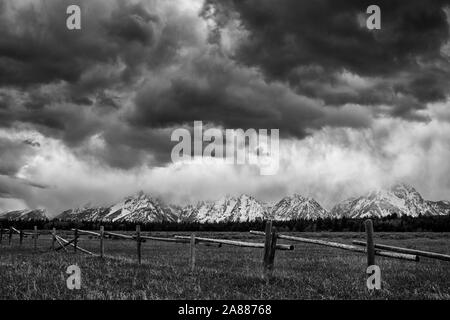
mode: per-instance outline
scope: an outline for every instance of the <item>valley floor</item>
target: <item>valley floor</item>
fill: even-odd
[[[23,246],[19,247],[18,240],[14,239],[10,247],[4,239],[0,247],[0,299],[450,299],[450,262],[422,258],[420,262],[409,262],[377,257],[376,263],[380,266],[382,274],[382,290],[374,293],[369,293],[366,287],[366,256],[362,254],[309,244],[295,243],[295,251],[277,251],[275,259],[275,277],[268,286],[261,278],[262,250],[227,246],[218,247],[197,245],[196,270],[192,274],[189,269],[189,245],[148,241],[142,244],[142,266],[136,263],[136,245],[134,241],[105,240],[105,252],[107,256],[104,260],[80,253],[74,254],[72,248],[66,252],[49,252],[51,238],[42,236],[38,243],[39,253],[33,253],[32,239],[25,239]],[[376,242],[450,254],[450,233],[376,233]],[[350,244],[353,239],[364,239],[364,233],[301,233],[306,237],[318,238]],[[66,268],[76,263],[81,269],[81,290],[69,290],[66,285]],[[245,233],[231,232],[202,233],[197,231],[198,236],[247,240],[262,242],[262,238]],[[82,247],[98,253],[99,241],[85,237],[78,243]],[[168,236],[190,233],[158,232],[151,235]]]

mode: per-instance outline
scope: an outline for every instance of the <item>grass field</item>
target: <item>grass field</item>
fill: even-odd
[[[275,261],[275,277],[268,286],[261,278],[262,249],[253,249],[227,246],[217,247],[197,245],[196,270],[192,274],[189,269],[189,245],[147,241],[142,248],[143,258],[142,265],[136,264],[136,246],[134,241],[105,240],[105,252],[107,256],[104,260],[80,253],[74,254],[71,246],[68,253],[48,251],[51,241],[50,236],[42,236],[38,242],[39,253],[33,253],[33,241],[27,237],[20,248],[16,234],[10,247],[4,239],[0,249],[0,299],[450,299],[450,262],[422,258],[420,262],[411,262],[377,257],[376,263],[380,266],[382,274],[382,290],[374,293],[369,293],[366,287],[366,258],[363,254],[309,244],[294,243],[295,251],[277,251]],[[376,233],[377,242],[450,254],[450,233]],[[364,233],[302,233],[302,236],[337,241],[350,244],[353,239],[364,239]],[[66,286],[66,268],[76,263],[82,271],[82,290],[68,290]],[[249,240],[263,242],[262,238],[245,233],[201,233],[196,235],[218,238]],[[98,253],[99,241],[85,236],[78,242],[81,247]],[[160,233],[151,235],[170,236],[183,233]]]

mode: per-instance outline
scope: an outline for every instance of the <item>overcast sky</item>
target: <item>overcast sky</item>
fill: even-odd
[[[234,1],[168,0],[0,0],[0,211],[23,208],[46,208],[52,214],[88,203],[98,205],[111,203],[140,190],[167,201],[180,204],[242,193],[250,194],[263,201],[273,201],[292,193],[313,197],[327,209],[345,198],[401,181],[412,184],[428,199],[450,199],[450,0],[381,0],[377,1],[335,0],[238,0]],[[208,163],[172,163],[170,134],[175,128],[192,126],[195,119],[213,128],[280,129],[280,169],[275,176],[261,176],[255,167],[223,164],[219,161]],[[69,31],[66,27],[66,7],[77,3],[82,9],[82,30]],[[381,30],[368,30],[366,26],[366,7],[376,3],[381,9]]]

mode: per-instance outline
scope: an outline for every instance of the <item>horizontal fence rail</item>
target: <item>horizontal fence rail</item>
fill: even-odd
[[[114,237],[133,240],[136,238],[133,236],[120,234],[112,232],[106,231],[104,231],[105,236],[106,235],[109,235]]]
[[[77,229],[79,233],[82,234],[91,235],[99,237],[101,236],[100,233],[95,232],[91,231],[84,230],[78,229]],[[72,229],[70,230],[75,231],[76,229]]]
[[[379,249],[383,249],[394,252],[409,254],[420,256],[447,261],[450,261],[450,255],[448,255],[437,253],[419,250],[399,247],[387,245],[379,244],[374,244],[374,247]],[[351,243],[353,243],[359,246],[366,246],[366,243],[362,241],[355,240]]]
[[[331,247],[337,248],[350,251],[363,253],[367,253],[366,249],[351,245],[314,239],[304,238],[300,237],[283,235],[279,234],[277,238],[281,239],[314,244]],[[407,254],[391,252],[381,251],[376,250],[375,255],[386,257],[412,261],[419,261],[418,256]],[[250,233],[263,236],[266,233],[258,231],[251,230]]]
[[[207,242],[224,244],[229,245],[242,247],[257,248],[264,248],[266,244],[262,243],[247,242],[231,240],[219,239],[204,238],[200,237],[195,237],[195,240],[199,242]],[[294,246],[293,245],[289,245],[277,244],[276,247],[277,250],[294,250]],[[190,237],[188,236],[175,236],[175,238],[180,239],[190,239]],[[261,233],[264,234],[264,232]]]
[[[186,244],[190,243],[190,240],[186,239],[170,238],[159,237],[151,236],[145,236],[141,235],[141,238],[144,239],[158,241],[165,242],[182,243],[186,243]]]

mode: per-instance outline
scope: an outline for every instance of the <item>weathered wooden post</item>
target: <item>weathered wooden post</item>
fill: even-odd
[[[104,254],[104,226],[100,226],[100,257],[103,258]]]
[[[38,231],[37,226],[34,226],[34,237],[33,235],[34,241],[34,251],[37,251],[37,245]]]
[[[137,250],[138,264],[141,264],[141,230],[140,225],[137,225],[136,228],[136,234]]]
[[[52,250],[55,250],[56,234],[56,228],[53,228],[52,231]]]
[[[3,236],[3,227],[1,223],[0,224],[0,246],[2,244]]]
[[[9,229],[9,245],[11,245],[12,240],[13,230],[11,226]]]
[[[78,234],[78,230],[76,227],[74,230],[74,251],[76,254],[77,250]]]
[[[264,246],[263,267],[263,279],[267,279],[268,275],[268,265],[271,242],[271,238],[272,222],[273,221],[270,220],[266,221],[265,230],[265,241]]]
[[[22,246],[23,240],[24,233],[23,235],[23,230],[20,230],[19,235],[19,245]]]
[[[375,250],[373,236],[373,224],[371,219],[367,219],[365,222],[366,236],[367,246],[366,244],[367,256],[367,262],[368,266],[375,265]]]
[[[195,268],[195,241],[196,243],[195,233],[193,233],[191,234],[190,245],[190,262],[191,272],[194,272]]]
[[[276,247],[277,238],[278,236],[275,228],[272,228],[272,221],[268,220],[266,224],[265,233],[265,245],[264,249],[263,268],[263,278],[268,281],[272,278],[274,265],[274,262]]]

